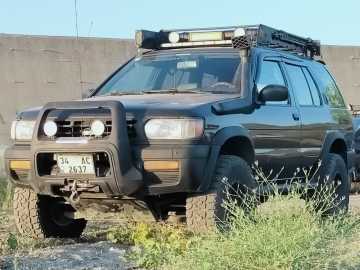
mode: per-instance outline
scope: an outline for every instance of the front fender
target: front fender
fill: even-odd
[[[217,131],[211,141],[211,149],[205,172],[204,178],[202,183],[198,189],[198,192],[207,192],[210,187],[213,175],[215,171],[216,165],[217,160],[219,156],[221,148],[225,143],[228,139],[235,137],[243,137],[248,139],[252,145],[252,149],[254,149],[253,141],[248,130],[241,126],[230,126],[232,127],[227,127]]]

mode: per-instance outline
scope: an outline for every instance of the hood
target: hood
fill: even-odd
[[[210,110],[211,105],[219,101],[228,99],[232,99],[238,96],[238,94],[215,94],[207,93],[201,94],[195,93],[170,93],[168,94],[151,94],[135,95],[113,96],[102,96],[85,99],[87,101],[118,101],[122,103],[127,113],[133,113],[135,114],[140,113],[172,115],[187,115],[196,113],[196,111],[208,108]],[[24,119],[36,119],[37,116],[42,107],[35,107],[22,111],[24,112],[19,113],[18,117]]]
[[[136,95],[114,96],[105,96],[93,97],[86,100],[93,101],[116,100],[122,103],[126,109],[130,111],[140,109],[153,110],[174,109],[172,110],[181,109],[191,109],[208,104],[212,104],[218,101],[235,97],[238,95],[222,94],[216,94],[206,93],[202,94],[192,93],[172,93],[170,94],[152,94]]]

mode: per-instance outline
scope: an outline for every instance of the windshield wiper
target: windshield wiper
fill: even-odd
[[[140,91],[141,92],[126,92],[119,90],[117,91],[113,91],[106,94],[103,96],[116,96],[131,95],[141,95],[144,93]]]
[[[178,93],[202,93],[204,92],[198,89],[166,89],[164,90],[147,90],[142,92],[142,93],[149,94],[155,94],[162,93],[166,94],[171,93],[175,94]]]

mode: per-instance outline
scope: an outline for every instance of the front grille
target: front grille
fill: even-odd
[[[58,131],[56,135],[56,137],[94,137],[91,133],[91,124],[93,120],[76,120],[72,121],[55,121],[58,127]],[[102,134],[102,138],[107,137],[111,134],[112,128],[112,122],[111,120],[103,121],[104,125],[105,123],[105,131],[103,135]]]
[[[58,130],[54,137],[48,137],[44,134],[43,127],[40,127],[39,136],[41,140],[53,140],[57,138],[68,138],[85,137],[95,139],[105,139],[110,136],[113,130],[113,124],[111,116],[111,110],[102,108],[98,108],[96,109],[69,109],[65,110],[61,109],[55,109],[49,112],[47,118],[44,123],[48,120],[54,121],[57,125]],[[101,120],[105,125],[105,131],[103,135],[99,137],[94,136],[91,131],[91,123],[96,120]],[[136,137],[136,121],[133,117],[126,119],[127,130],[129,138],[131,139]]]

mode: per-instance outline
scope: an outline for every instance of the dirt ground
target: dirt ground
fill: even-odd
[[[58,270],[65,270],[69,269],[82,270],[88,269],[105,270],[109,270],[118,269],[123,270],[138,269],[125,259],[125,251],[131,247],[116,245],[105,240],[104,232],[110,227],[125,221],[123,216],[120,217],[111,213],[106,214],[102,214],[91,212],[89,222],[86,231],[81,239],[77,240],[59,240],[43,243],[42,247],[31,248],[7,255],[0,256],[0,270],[20,269],[29,270],[45,269]],[[10,232],[15,232],[14,225],[8,213],[0,213],[0,239]],[[351,197],[351,210],[353,213],[360,214],[360,195],[355,195]],[[84,214],[89,215],[89,213]]]
[[[127,247],[119,247],[104,241],[92,243],[77,243],[57,246],[49,248],[45,248],[32,251],[27,254],[17,254],[9,256],[5,256],[2,258],[1,269],[32,269],[47,269],[51,270],[60,269],[73,269],[77,270],[84,269],[110,270],[117,269],[121,270],[130,269],[134,269],[129,263],[125,261],[124,256]]]
[[[106,231],[110,228],[120,224],[126,221],[126,214],[108,213],[102,213],[94,211],[88,211],[79,215],[83,216],[87,216],[89,219],[86,229],[82,237],[77,240],[67,239],[69,240],[51,239],[38,243],[29,245],[29,247],[21,248],[20,251],[0,256],[0,270],[24,269],[25,270],[49,269],[54,270],[60,269],[64,270],[71,269],[80,270],[86,269],[107,270],[120,269],[118,270],[138,269],[125,259],[125,252],[131,247],[113,244],[105,239]],[[11,216],[10,212],[0,212],[0,245],[10,233],[15,233],[16,229]],[[138,213],[144,221],[150,218],[142,213]],[[137,217],[132,214],[132,218]]]

